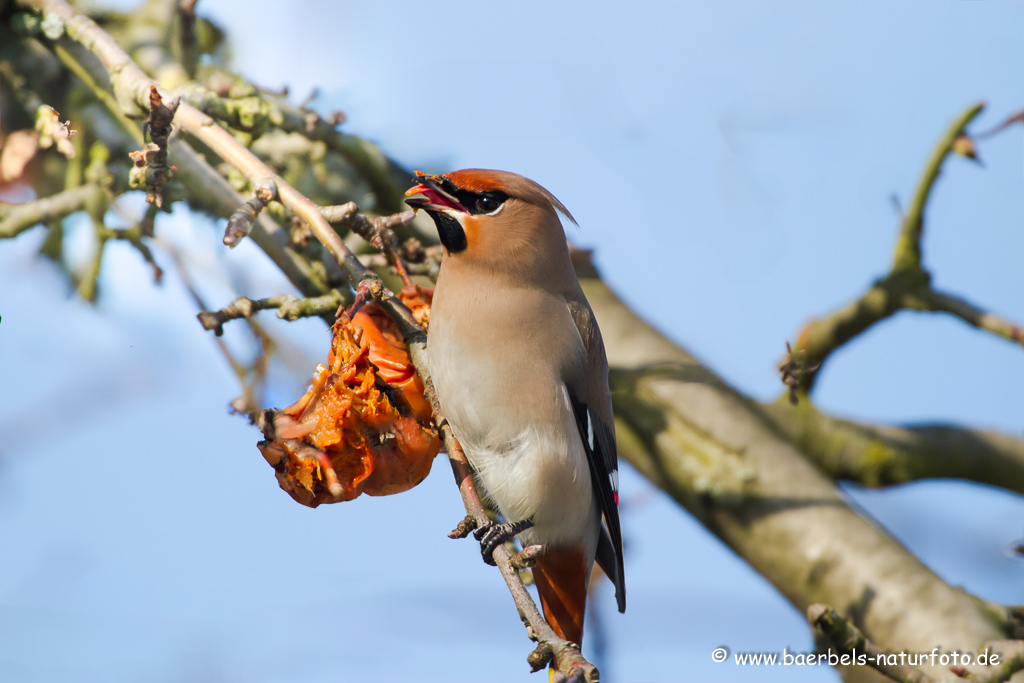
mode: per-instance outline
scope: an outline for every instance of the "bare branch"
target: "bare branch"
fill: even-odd
[[[253,418],[258,407],[256,394],[266,378],[269,338],[255,322],[246,317],[246,322],[253,335],[260,343],[261,353],[250,368],[237,358],[228,345],[217,333],[215,341],[218,348],[232,369],[242,387],[242,394],[231,402],[231,409],[240,414],[250,414]],[[197,307],[202,310],[206,310],[206,304],[194,284],[180,253],[172,247],[168,249],[178,273],[178,274]]]
[[[376,275],[366,269],[325,219],[316,205],[276,174],[208,116],[187,103],[181,103],[176,114],[176,122],[239,171],[255,185],[270,178],[276,185],[280,202],[307,223],[328,252],[336,260],[348,282],[355,288],[367,281],[379,281]],[[144,111],[149,90],[155,85],[133,62],[114,40],[87,17],[77,12],[62,0],[21,0],[21,5],[41,11],[47,18],[54,17],[63,22],[68,36],[93,52],[110,72],[115,93],[123,106]],[[541,616],[515,569],[510,566],[507,552],[500,548],[494,556],[528,628],[529,636],[540,641],[538,650],[551,651],[564,673],[578,669],[584,672],[588,681],[597,681],[597,670],[583,659],[576,646],[557,637]],[[423,380],[437,420],[444,421],[432,389],[427,361],[425,335],[410,311],[394,296],[383,300],[381,304],[397,324],[408,345],[411,359]],[[471,479],[467,462],[448,429],[444,441],[469,513],[482,509],[475,489],[466,489],[463,484]]]
[[[118,121],[126,132],[140,145],[145,145],[144,135],[138,126],[133,124],[126,114],[124,109],[115,97],[97,82],[97,78],[84,63],[77,58],[61,41],[52,46],[53,51],[63,65],[77,77],[108,110]]]
[[[583,673],[585,682],[591,683],[598,680],[598,670],[583,658],[577,645],[560,638],[551,628],[540,613],[523,583],[517,567],[513,565],[511,556],[502,544],[495,549],[493,557],[511,593],[531,639],[538,642],[538,646],[528,658],[532,671],[538,671],[554,658],[560,671],[570,677],[575,669]],[[489,519],[480,500],[469,464],[461,447],[454,437],[448,424],[444,422],[441,426],[441,434],[468,516],[453,534],[456,539],[464,531],[466,535],[474,528],[482,527]],[[427,383],[427,395],[437,415],[437,402],[432,383]]]
[[[952,153],[973,155],[973,143],[963,130],[982,110],[983,104],[975,104],[967,109],[952,122],[934,149],[916,189],[913,200],[902,220],[890,272],[856,300],[825,317],[813,320],[802,329],[793,348],[780,365],[784,383],[790,387],[791,395],[810,392],[821,366],[833,351],[882,320],[903,309],[950,312],[970,323],[1021,343],[1019,330],[1001,321],[985,318],[985,325],[981,325],[980,311],[947,295],[939,295],[930,289],[930,276],[923,268],[921,260],[921,241],[925,207],[945,159]]]
[[[15,98],[26,112],[36,112],[40,107],[45,106],[43,100],[33,91],[28,86],[25,78],[19,73],[15,69],[9,61],[0,61],[0,78],[7,80],[11,88],[5,91]]]
[[[619,455],[678,502],[772,583],[800,612],[816,602],[837,605],[847,614],[857,614],[858,624],[873,641],[891,650],[931,650],[937,643],[948,649],[973,650],[983,642],[1006,637],[1011,628],[1008,615],[1000,616],[944,582],[884,530],[850,508],[831,481],[752,402],[640,318],[597,278],[592,267],[574,258],[583,288],[602,331],[611,369],[610,375]]]
[[[153,273],[153,280],[155,284],[160,284],[163,276],[163,271],[156,262],[152,252],[148,245],[143,241],[143,237],[153,237],[146,233],[145,223],[128,229],[116,229],[104,228],[99,232],[104,240],[119,240],[128,242],[143,258],[151,266]]]
[[[123,97],[115,97],[98,84],[99,75],[95,74],[72,53],[83,49],[81,45],[64,39],[51,47],[62,63],[78,77],[106,107],[126,132],[140,144],[145,142],[140,128],[125,115],[127,111],[138,117],[140,111],[131,94],[148,90],[152,83],[133,63],[125,79],[119,78],[128,56],[107,36],[97,45],[107,60],[98,64],[97,69],[109,69],[109,78]],[[178,178],[186,187],[189,205],[227,218],[246,200],[206,160],[184,141],[179,138],[170,140],[170,153],[179,169]],[[295,251],[287,248],[288,238],[272,219],[260,215],[250,236],[302,293],[307,296],[321,295],[328,289],[325,275],[320,268]]]
[[[813,604],[807,610],[807,616],[813,627],[820,630],[837,648],[847,654],[862,653],[866,654],[866,663],[898,683],[936,683],[934,679],[918,669],[905,665],[888,665],[886,653],[866,638],[863,633],[829,606],[820,604]]]
[[[145,189],[147,193],[146,201],[161,208],[163,201],[161,189],[170,178],[172,169],[168,165],[168,141],[171,131],[171,122],[181,100],[176,96],[169,103],[165,104],[156,85],[151,85],[149,95],[150,112],[147,124],[152,142],[146,145],[145,150],[133,152],[129,155],[135,165],[129,174],[129,185],[135,189]]]
[[[383,212],[404,210],[400,194],[390,176],[387,160],[376,147],[356,137],[339,132],[336,127],[345,117],[337,113],[327,121],[316,112],[302,107],[297,108],[280,99],[269,99],[266,94],[258,91],[243,98],[222,97],[196,84],[186,84],[180,91],[185,100],[207,115],[232,127],[258,135],[273,126],[287,132],[298,133],[314,141],[323,142],[330,149],[338,153],[354,166],[368,183],[377,201],[376,209]]]
[[[1002,663],[986,674],[972,674],[963,672],[970,683],[1004,683],[1012,678],[1018,672],[1024,670],[1024,641],[1019,640],[1009,643],[1008,653],[1005,648],[1001,655]],[[986,646],[996,645],[993,643]]]
[[[986,138],[996,134],[1017,123],[1024,123],[1024,109],[1009,116],[1002,122],[993,128],[975,135],[976,139]]]
[[[79,283],[77,290],[79,295],[86,301],[94,302],[98,292],[98,281],[108,238],[105,233],[105,227],[102,221],[102,217],[92,216],[95,243],[93,257],[85,274]]]
[[[439,269],[439,260],[432,258],[426,258],[421,262],[413,263],[403,260],[408,275],[421,275],[432,281],[436,281]],[[368,268],[374,270],[391,266],[392,262],[385,254],[379,253],[359,254],[360,261]]]
[[[86,184],[63,191],[52,196],[18,205],[11,205],[0,209],[0,239],[16,237],[20,233],[44,222],[61,219],[72,213],[86,209],[91,202],[105,201],[106,197],[104,189],[95,184]]]
[[[276,183],[271,179],[261,183],[255,187],[252,198],[243,203],[232,215],[228,221],[223,239],[225,245],[233,248],[245,237],[249,235],[253,228],[259,215],[266,205],[276,197]]]
[[[346,302],[342,293],[335,290],[325,295],[301,299],[291,295],[283,294],[263,299],[255,300],[244,297],[240,297],[226,307],[218,311],[201,311],[197,316],[204,328],[215,332],[216,336],[223,335],[223,324],[231,320],[248,318],[256,312],[277,308],[279,319],[296,320],[303,317],[332,317],[338,308]]]
[[[360,213],[357,206],[353,201],[343,205],[322,207],[321,214],[335,227],[349,229],[382,251],[402,279],[405,287],[413,284],[409,277],[409,272],[399,252],[398,238],[394,231],[396,228],[408,225],[413,220],[415,213],[410,210],[387,216],[367,217]]]
[[[943,163],[963,134],[966,127],[982,110],[985,105],[978,103],[968,108],[953,121],[936,146],[925,168],[912,201],[903,220],[894,255],[893,271],[906,270],[919,270],[921,266],[921,251],[920,242],[922,233],[924,210]]]
[[[948,313],[957,317],[975,327],[992,333],[1009,340],[1024,347],[1024,329],[994,314],[983,311],[972,304],[958,297],[938,292],[930,288],[916,293],[915,298],[907,300],[907,307],[922,310]]]
[[[1024,439],[996,432],[949,425],[896,426],[865,424],[835,418],[817,411],[811,402],[803,401],[795,408],[781,401],[761,406],[765,416],[833,479],[853,481],[868,487],[883,487],[924,479],[948,478],[981,483],[1024,494]]]
[[[199,57],[195,29],[196,18],[195,11],[197,0],[180,0],[177,4],[177,11],[179,30],[179,44],[182,64],[189,76],[194,79],[197,70]]]
[[[229,217],[246,201],[208,162],[183,140],[177,139],[171,141],[171,153],[178,169],[177,178],[185,185],[190,205],[214,214]],[[273,219],[262,213],[257,219],[249,236],[300,291],[304,296],[318,296],[328,290],[325,274],[318,265],[310,263],[303,255],[288,247],[289,237]]]

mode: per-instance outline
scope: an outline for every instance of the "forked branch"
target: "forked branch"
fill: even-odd
[[[951,314],[980,329],[994,333],[1024,347],[1024,335],[1020,327],[961,299],[932,290],[929,274],[922,265],[921,248],[925,208],[944,162],[952,154],[973,155],[973,143],[965,132],[967,126],[982,110],[983,104],[975,104],[959,115],[943,134],[926,165],[910,206],[902,220],[890,271],[859,298],[825,317],[813,320],[802,329],[779,369],[794,401],[797,395],[811,390],[820,369],[831,353],[875,324],[901,310],[916,310]]]
[[[174,115],[174,122],[241,173],[256,187],[272,181],[277,189],[277,200],[305,222],[330,255],[336,260],[348,284],[355,290],[364,290],[367,281],[379,286],[371,289],[385,291],[376,274],[366,268],[346,246],[315,204],[278,175],[211,118],[187,102],[181,102]],[[156,85],[131,59],[109,34],[62,0],[20,0],[19,4],[42,14],[47,21],[62,21],[68,37],[92,52],[100,61],[111,76],[114,94],[129,116],[149,114],[150,94]],[[557,637],[540,614],[504,550],[500,547],[494,555],[531,637],[540,643],[530,659],[535,668],[554,658],[562,672],[578,671],[589,681],[597,681],[597,670],[584,659],[576,646]],[[443,418],[432,389],[426,355],[426,337],[410,311],[395,296],[381,296],[380,303],[396,322],[408,345],[412,362],[423,379],[437,420],[443,424]],[[441,432],[468,513],[483,523],[483,511],[464,457],[450,430],[445,427]]]

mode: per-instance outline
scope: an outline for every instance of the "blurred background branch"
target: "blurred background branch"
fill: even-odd
[[[791,390],[791,402],[795,403],[798,395],[809,393],[822,366],[834,351],[874,325],[901,310],[908,309],[926,312],[944,312],[955,316],[971,325],[1003,337],[1024,347],[1024,331],[1018,326],[956,297],[935,291],[931,286],[931,275],[923,266],[921,245],[925,210],[943,164],[951,154],[977,160],[975,141],[964,131],[970,123],[983,110],[983,104],[975,104],[956,117],[941,137],[927,163],[909,209],[902,218],[890,272],[876,282],[860,298],[825,317],[813,320],[800,331],[794,346],[780,365],[783,381]]]
[[[0,4],[0,83],[11,96],[0,99],[2,186],[30,188],[32,198],[19,204],[0,204],[0,239],[14,239],[36,228],[48,233],[40,250],[62,267],[86,301],[99,297],[104,251],[110,242],[127,241],[159,278],[160,229],[174,205],[226,220],[250,206],[233,224],[239,240],[247,234],[294,286],[297,292],[241,299],[209,312],[191,283],[204,328],[221,332],[225,323],[273,307],[287,320],[313,315],[331,322],[338,305],[351,304],[361,283],[374,281],[395,289],[410,283],[428,285],[437,272],[436,240],[403,210],[401,190],[408,175],[370,142],[339,130],[344,114],[323,115],[281,93],[259,87],[224,67],[224,32],[196,13],[196,2],[149,1],[133,12],[89,10],[95,23],[58,0],[25,0]],[[841,419],[818,410],[808,397],[821,368],[834,351],[900,309],[943,312],[1024,346],[1020,327],[955,296],[935,291],[921,260],[921,239],[935,183],[950,156],[977,157],[976,136],[966,132],[982,107],[972,104],[941,134],[901,223],[891,270],[855,302],[804,327],[781,368],[795,400],[761,404],[738,390],[637,316],[603,281],[584,253],[575,253],[579,274],[607,338],[621,455],[765,577],[801,612],[816,603],[828,604],[879,647],[886,650],[975,649],[993,640],[1021,637],[1011,609],[983,602],[943,580],[847,499],[836,481],[879,487],[938,477],[973,481],[1024,494],[1024,439],[974,426],[870,424]],[[249,326],[261,349],[250,365],[217,340],[243,389],[238,412],[255,411],[276,347],[262,329]],[[64,247],[66,218],[88,216],[93,246],[83,271]],[[404,326],[417,366],[422,368],[426,346],[410,313],[394,298],[379,297]],[[113,227],[112,221],[132,197],[134,187],[147,191],[151,204],[128,228]],[[533,608],[529,632],[555,648],[533,658],[557,655],[587,666],[546,631]],[[464,462],[453,465],[470,514],[482,521],[483,512]],[[503,573],[522,610],[526,593],[517,571],[503,565]],[[186,283],[191,263],[174,254]],[[151,117],[164,106],[170,130]],[[996,130],[1021,122],[1017,114]]]

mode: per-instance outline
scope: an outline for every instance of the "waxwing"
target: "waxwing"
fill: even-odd
[[[598,326],[573,270],[558,212],[575,221],[563,205],[538,183],[507,171],[468,169],[441,175],[418,174],[406,203],[427,212],[435,223],[445,252],[433,299],[428,343],[429,367],[442,411],[468,457],[481,491],[505,522],[489,526],[480,543],[485,559],[493,564],[493,549],[514,536],[525,546],[541,545],[533,573],[546,620],[561,637],[580,645],[590,571],[595,559],[614,583],[619,612],[625,609],[622,544],[619,519],[617,458],[606,354]]]

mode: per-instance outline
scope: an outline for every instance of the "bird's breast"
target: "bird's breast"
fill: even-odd
[[[441,408],[464,449],[485,494],[508,520],[533,519],[536,527],[522,536],[531,542],[564,543],[581,541],[590,551],[596,542],[598,510],[593,500],[589,468],[566,388],[566,373],[577,371],[584,357],[581,341],[564,298],[543,291],[474,287],[465,282],[456,290],[442,278],[434,295],[428,344],[429,365]]]
[[[428,344],[429,363],[436,391],[446,417],[463,439],[475,443],[498,443],[516,438],[526,426],[548,426],[560,430],[564,411],[572,409],[565,403],[564,374],[582,355],[579,339],[564,301],[548,293],[525,290],[503,291],[477,287],[462,287],[454,292],[448,291],[442,279],[435,293]]]

